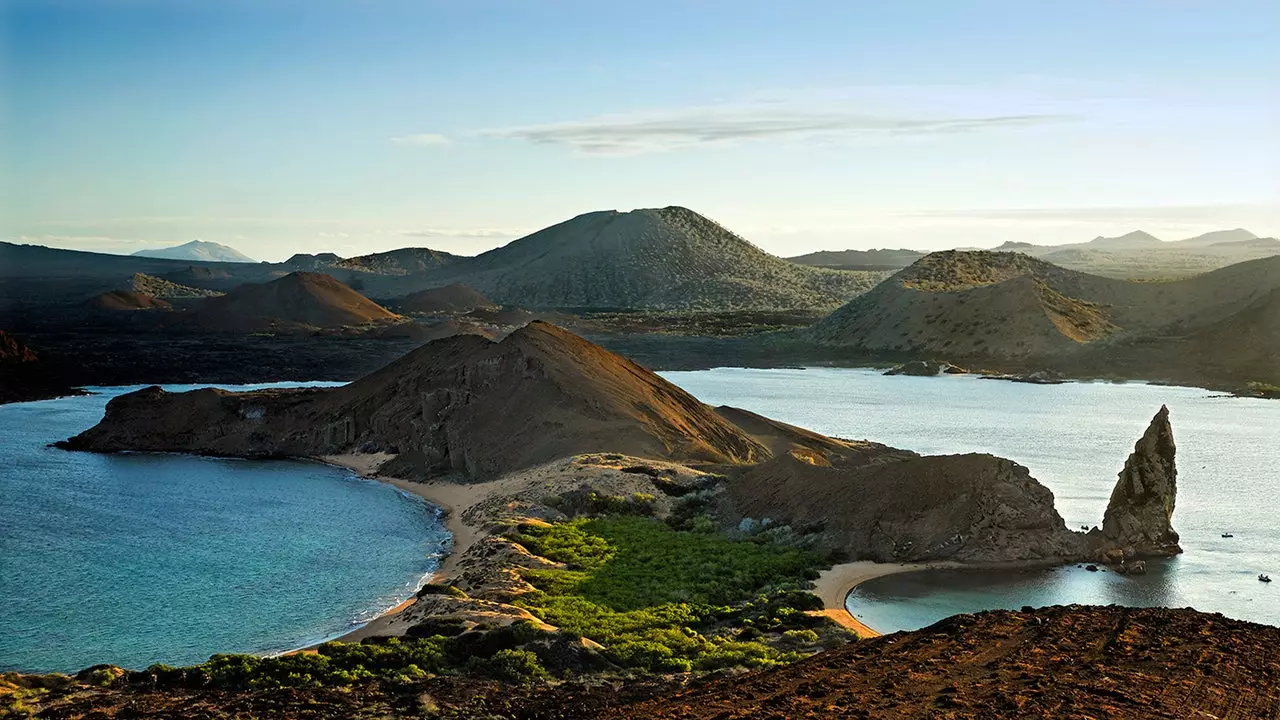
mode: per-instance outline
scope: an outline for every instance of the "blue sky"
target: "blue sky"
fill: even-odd
[[[1172,240],[1214,228],[1244,226],[1266,236],[1280,233],[1280,2],[847,2],[402,2],[126,0],[0,0],[0,173],[0,239],[117,252],[202,239],[224,242],[262,260],[327,249],[346,255],[414,244],[471,254],[585,211],[680,204],[699,210],[776,254],[843,248],[989,246],[1011,239],[1052,244],[1142,228]]]

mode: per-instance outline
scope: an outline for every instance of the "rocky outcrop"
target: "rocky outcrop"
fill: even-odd
[[[41,400],[69,395],[83,395],[84,391],[71,388],[61,381],[36,352],[15,337],[0,329],[0,404]]]
[[[1006,459],[984,454],[921,457],[900,450],[846,458],[829,456],[830,465],[815,464],[811,459],[791,455],[750,468],[728,484],[728,500],[737,515],[776,525],[822,524],[822,544],[853,558],[885,562],[952,561],[983,563],[1017,561],[1047,562],[1075,560],[1085,552],[1084,535],[1069,531],[1054,506],[1052,493],[1030,475],[1028,469]]]
[[[233,393],[210,389],[174,394],[153,386],[111,400],[101,423],[64,444],[69,448],[99,451],[171,451],[228,456],[315,456],[362,452],[386,452],[396,456],[381,472],[411,478],[456,474],[485,479],[584,452],[618,452],[643,457],[729,463],[752,462],[769,457],[768,449],[681,389],[636,364],[549,324],[534,322],[498,343],[473,335],[461,335],[430,343],[376,372],[341,388]]]
[[[1172,528],[1171,519],[1175,508],[1177,471],[1175,461],[1176,450],[1167,407],[1162,406],[1127,460],[1112,493],[1100,532],[1091,533],[1091,539],[1104,550],[1121,550],[1126,558],[1149,556],[1167,556],[1180,553],[1179,534]]]
[[[965,374],[965,370],[945,361],[941,362],[919,360],[904,363],[888,370],[883,374],[891,376],[902,375],[931,377],[946,374]]]

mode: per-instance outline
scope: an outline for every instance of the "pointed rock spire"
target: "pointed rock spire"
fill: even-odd
[[[1171,518],[1175,507],[1176,485],[1175,445],[1167,407],[1162,406],[1129,457],[1120,473],[1104,516],[1102,534],[1105,539],[1105,549],[1121,549],[1126,557],[1174,555],[1181,552],[1178,535],[1171,526]]]

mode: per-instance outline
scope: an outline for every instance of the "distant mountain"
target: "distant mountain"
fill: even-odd
[[[1180,241],[1177,244],[1191,246],[1208,246],[1250,241],[1259,238],[1254,233],[1242,228],[1229,230],[1214,231]]]
[[[253,263],[255,260],[226,245],[207,241],[195,240],[184,244],[166,248],[150,250],[141,250],[132,254],[136,256],[212,262],[234,262]]]
[[[907,249],[887,249],[829,251],[821,251],[788,258],[791,262],[809,266],[849,270],[896,270],[907,266],[924,256],[925,253]]]
[[[1137,230],[1118,237],[1097,237],[1087,243],[1088,247],[1115,250],[1147,249],[1163,246],[1165,242],[1145,231]]]
[[[291,256],[283,264],[297,269],[314,271],[321,270],[331,267],[342,261],[342,256],[330,252],[316,254],[298,253]]]
[[[794,264],[769,254],[716,223],[684,207],[670,207],[627,212],[605,211],[586,213],[472,258],[457,260],[437,273],[435,278],[467,284],[496,301],[530,308],[719,310],[821,308],[834,307],[874,285],[884,274],[837,271]]]
[[[343,259],[333,263],[334,267],[363,272],[384,275],[403,275],[426,272],[452,264],[462,258],[456,255],[427,248],[403,248],[390,251]]]
[[[205,329],[248,331],[263,329],[327,329],[399,321],[400,317],[371,301],[330,276],[308,272],[296,272],[264,284],[246,284],[221,297],[209,298],[195,313],[196,324]]]

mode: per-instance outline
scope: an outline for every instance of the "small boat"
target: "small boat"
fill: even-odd
[[[1232,538],[1235,536],[1231,533],[1229,532],[1225,532],[1221,534],[1222,539],[1223,538]]]
[[[1258,579],[1259,582],[1270,583],[1272,579],[1268,575],[1264,574],[1259,574]]]

